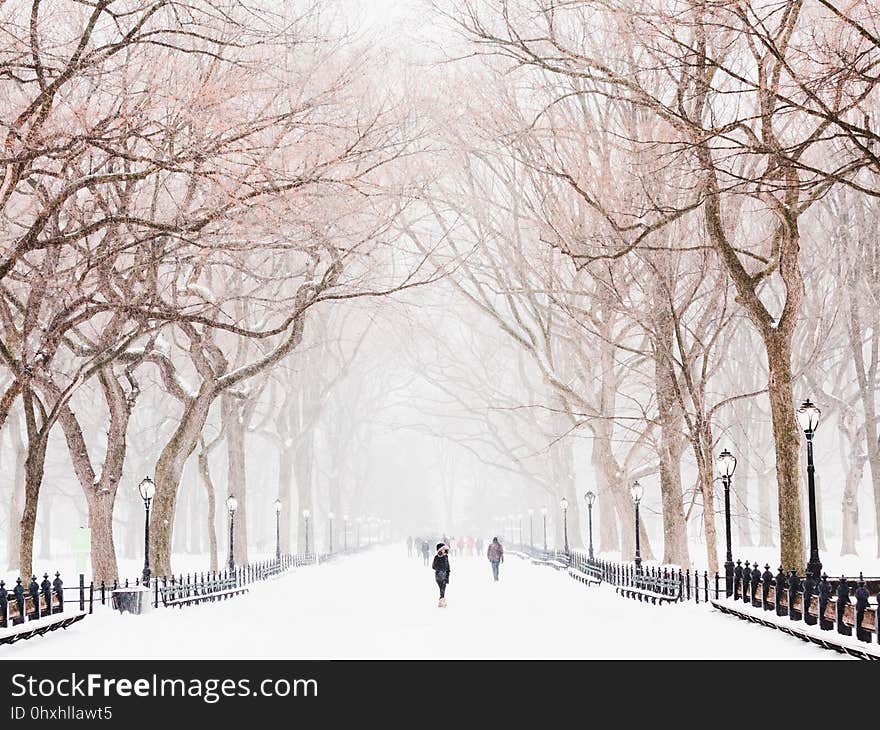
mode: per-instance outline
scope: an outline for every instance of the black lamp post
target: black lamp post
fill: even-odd
[[[346,552],[348,551],[347,540],[349,520],[349,516],[347,514],[343,515],[344,527],[344,551]]]
[[[328,542],[329,546],[328,553],[331,554],[333,553],[333,524],[334,514],[332,511],[328,513],[329,527],[329,538]]]
[[[807,443],[807,463],[809,517],[810,539],[810,557],[807,565],[807,569],[814,581],[818,581],[822,568],[818,550],[818,539],[815,488],[815,473],[813,455],[813,436],[818,427],[821,414],[821,410],[808,399],[803,402],[797,413],[797,417],[806,437]]]
[[[144,502],[145,510],[144,544],[145,558],[142,576],[142,582],[144,586],[149,587],[151,574],[149,559],[149,533],[150,511],[151,502],[155,492],[155,485],[151,478],[147,475],[140,483],[138,487],[139,492]]]
[[[594,558],[592,532],[592,510],[596,497],[595,493],[588,491],[584,496],[586,502],[588,507],[588,522],[589,550],[588,555],[591,562]]]
[[[733,595],[734,567],[732,557],[730,491],[731,481],[737,462],[735,456],[726,449],[718,456],[717,461],[724,489],[726,545],[725,580],[727,597]]]
[[[643,488],[638,481],[634,481],[631,487],[631,495],[634,503],[635,511],[635,556],[634,560],[637,574],[641,572],[640,539],[639,530],[640,532],[639,517],[639,507],[643,494]]]
[[[563,514],[564,530],[564,550],[567,555],[569,552],[569,546],[567,530],[567,520],[568,502],[567,498],[563,496],[560,502],[560,506],[562,510]]]
[[[234,555],[234,518],[237,507],[237,500],[231,493],[227,499],[227,507],[229,515],[229,550],[228,567],[230,572],[234,572],[235,568]]]
[[[541,510],[542,514],[543,526],[543,549],[546,554],[547,548],[547,522],[546,524],[547,508],[542,506]]]
[[[279,497],[275,500],[274,505],[276,516],[276,561],[280,562],[281,553],[280,548],[280,516],[282,508],[282,503]]]
[[[533,548],[534,546],[534,526],[533,521],[534,509],[530,508],[528,510],[530,529],[530,547]]]
[[[302,515],[304,519],[305,539],[305,554],[307,557],[310,553],[309,534],[309,527],[310,509],[302,509]]]

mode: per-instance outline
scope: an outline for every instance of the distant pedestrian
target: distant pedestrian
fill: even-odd
[[[408,557],[412,557],[413,545],[413,541],[414,543],[412,536],[408,536],[406,541]]]
[[[499,566],[502,561],[503,563],[503,548],[497,537],[494,537],[487,550],[487,556],[490,562],[494,579],[497,583],[499,579]]]
[[[440,594],[438,603],[438,607],[446,607],[445,591],[449,581],[451,570],[448,557],[449,549],[447,545],[441,542],[436,545],[437,552],[432,563],[432,568],[435,573],[435,580],[438,586]]]
[[[465,553],[465,540],[463,537],[459,537],[457,541],[457,549],[458,553],[456,554],[463,556]]]
[[[429,549],[429,544],[427,540],[422,540],[420,548],[423,559],[423,563],[426,567],[428,565]]]
[[[475,542],[474,537],[469,535],[466,539],[466,543],[468,552],[470,556],[474,556],[475,552],[474,553],[475,547]]]

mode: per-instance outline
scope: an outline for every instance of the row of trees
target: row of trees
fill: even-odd
[[[242,561],[247,547],[245,435],[249,429],[270,430],[279,443],[281,498],[297,483],[308,506],[309,428],[330,386],[344,374],[352,352],[332,351],[343,325],[330,325],[336,307],[353,297],[384,295],[433,278],[417,259],[397,257],[392,244],[410,190],[401,164],[419,135],[400,102],[375,85],[380,63],[358,42],[333,4],[313,2],[270,4],[233,0],[98,0],[90,3],[11,0],[0,5],[0,91],[4,142],[0,160],[0,288],[1,430],[13,429],[10,444],[21,440],[21,490],[13,489],[9,509],[22,575],[32,572],[34,532],[51,433],[61,430],[87,507],[95,579],[117,576],[112,517],[124,469],[134,461],[157,483],[151,522],[151,561],[158,574],[170,572],[175,511],[185,463],[197,453],[212,535],[215,505],[208,455],[222,443],[227,452],[227,489],[237,495],[242,518],[235,521]],[[148,426],[132,449],[128,435],[137,421]],[[273,393],[272,408],[257,409],[265,392]],[[289,355],[302,352],[290,367]]]
[[[877,420],[877,135],[871,120],[876,117],[880,14],[871,3],[789,2],[692,2],[584,0],[559,4],[542,0],[458,1],[436,6],[461,39],[452,51],[458,75],[437,82],[461,94],[445,119],[447,160],[430,191],[435,224],[466,263],[454,276],[459,293],[499,326],[515,347],[523,383],[534,390],[531,444],[555,444],[560,475],[571,474],[554,440],[571,429],[589,434],[602,515],[602,547],[632,551],[629,482],[648,473],[659,474],[666,562],[688,565],[686,520],[698,509],[710,570],[718,566],[714,457],[719,441],[740,445],[741,469],[766,479],[775,472],[781,559],[785,565],[801,565],[805,555],[800,464],[802,438],[795,416],[796,399],[811,395],[840,423],[845,436],[844,551],[854,550],[857,487],[867,462],[880,524],[880,468]],[[770,500],[762,489],[758,515],[762,541],[768,538]],[[553,476],[549,488],[579,502],[568,479]],[[515,453],[517,436],[505,432],[499,453]],[[759,464],[763,448],[773,457]]]

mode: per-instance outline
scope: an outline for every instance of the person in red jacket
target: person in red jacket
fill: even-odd
[[[499,579],[499,566],[502,561],[503,563],[503,548],[497,537],[494,537],[487,550],[487,556],[490,562],[494,579],[497,583]]]

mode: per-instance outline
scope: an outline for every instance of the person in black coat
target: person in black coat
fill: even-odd
[[[448,584],[451,571],[448,556],[449,549],[446,544],[441,542],[436,545],[437,551],[432,563],[432,568],[435,573],[435,579],[439,588],[440,596],[438,603],[438,607],[445,607],[446,603],[445,596],[445,591]]]

